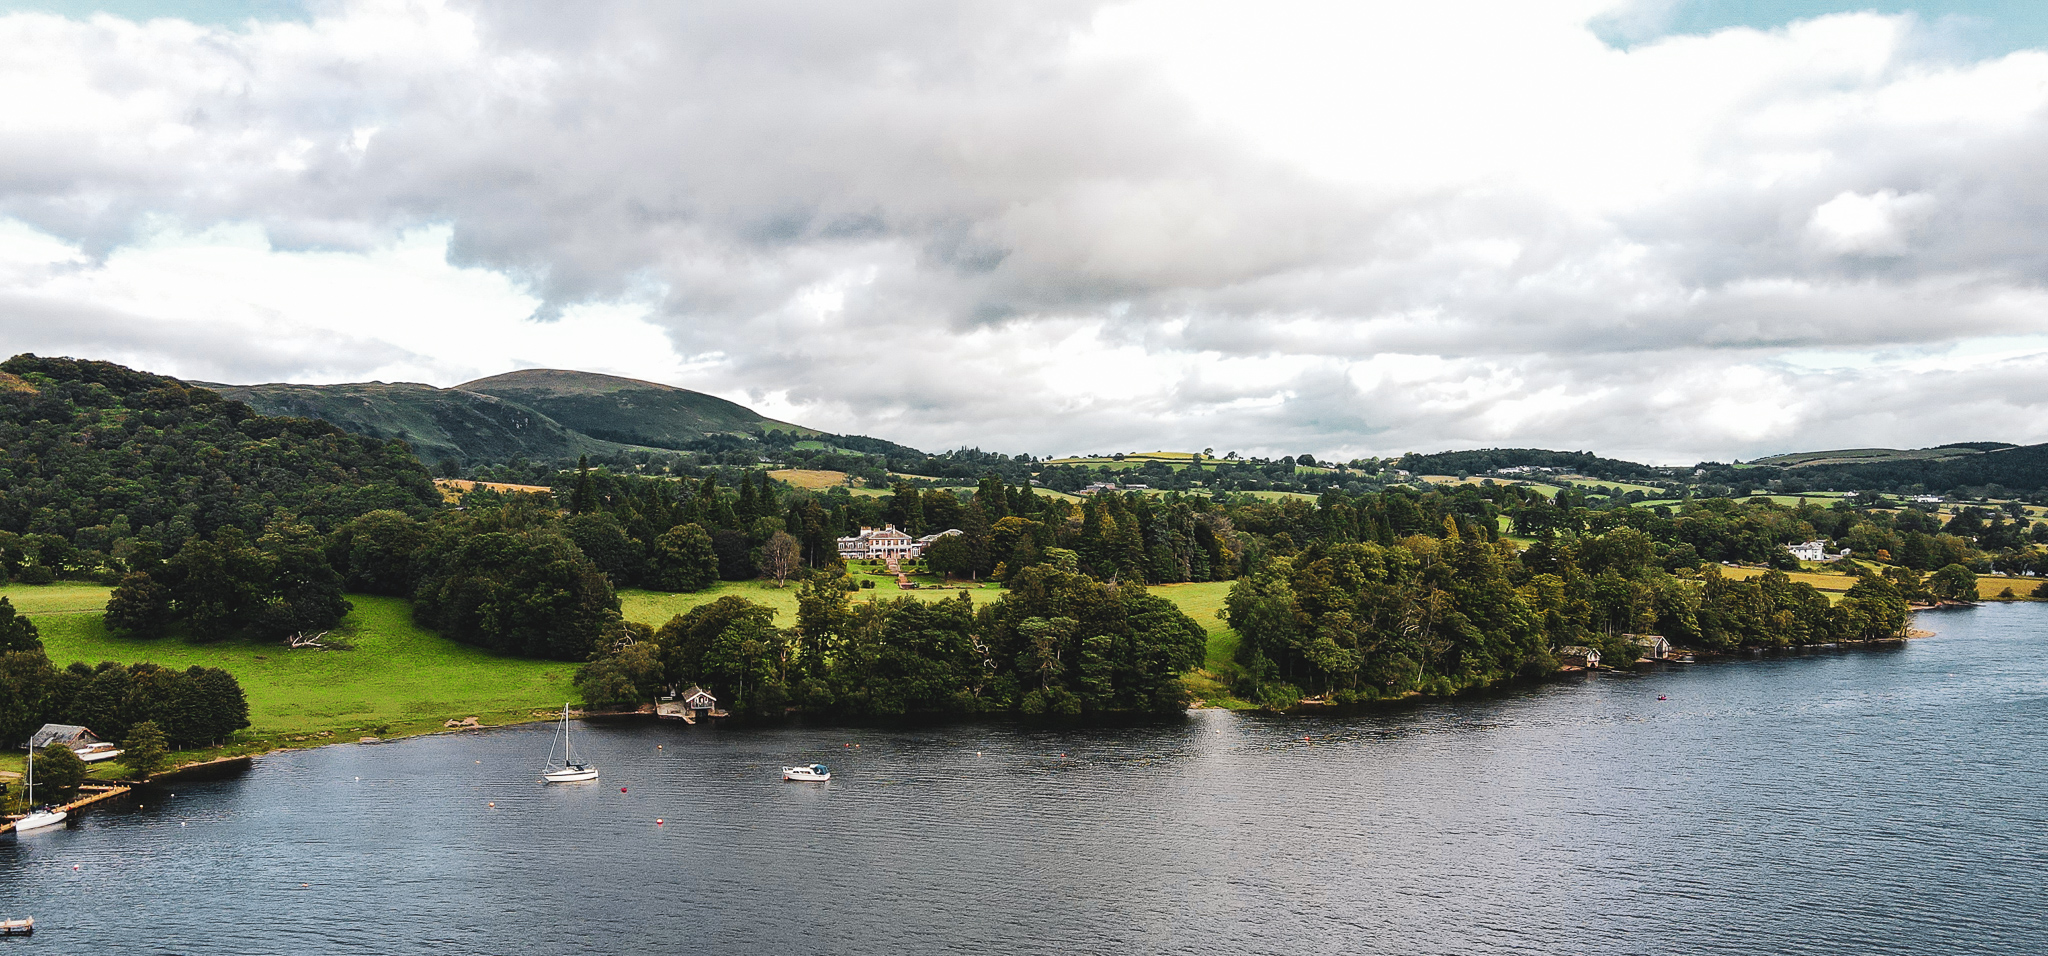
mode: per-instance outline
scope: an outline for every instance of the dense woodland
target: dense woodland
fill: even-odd
[[[2048,573],[2048,528],[2015,507],[1970,509],[1946,519],[1869,494],[1823,507],[1712,497],[1647,508],[1569,487],[1549,496],[1523,485],[1329,484],[1318,497],[1262,497],[1220,490],[1106,493],[1075,501],[1008,478],[1019,458],[994,463],[971,489],[900,480],[884,495],[802,490],[774,482],[750,457],[730,464],[520,466],[547,494],[470,493],[449,505],[403,444],[352,436],[319,422],[261,417],[206,390],[107,364],[20,356],[6,363],[0,402],[0,570],[20,581],[93,576],[116,586],[105,623],[131,637],[274,641],[320,632],[342,621],[350,592],[408,597],[421,624],[496,652],[585,663],[579,682],[593,704],[643,700],[671,687],[701,682],[747,713],[1139,713],[1180,707],[1183,673],[1202,662],[1202,627],[1145,590],[1147,584],[1235,581],[1226,615],[1240,638],[1235,691],[1277,705],[1312,694],[1338,701],[1454,691],[1555,671],[1557,648],[1585,644],[1628,660],[1630,634],[1654,632],[1703,651],[1882,638],[1900,634],[1908,602],[1974,595],[1973,572]],[[924,559],[930,572],[1008,585],[993,604],[860,600],[834,539],[887,523],[916,535],[946,531]],[[83,687],[168,680],[132,670],[14,664],[49,676],[35,714],[94,715],[95,728],[151,719],[188,744],[226,725],[147,710],[88,711]],[[651,629],[622,620],[617,588],[688,591],[759,576],[802,589],[797,621],[730,597]],[[1784,544],[1815,538],[1854,550],[1863,580],[1839,603],[1779,573],[1741,582],[1718,573],[1722,561],[1797,569]],[[1184,475],[1338,474],[1304,456],[1280,462],[1209,460]],[[1571,455],[1558,467],[1606,467]]]

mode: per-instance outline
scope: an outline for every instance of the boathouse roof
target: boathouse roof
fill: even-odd
[[[71,746],[93,743],[99,741],[88,728],[76,725],[50,723],[42,726],[29,740],[28,749],[38,750],[52,743],[60,743]]]

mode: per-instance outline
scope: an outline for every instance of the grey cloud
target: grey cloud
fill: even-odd
[[[0,290],[0,350],[9,355],[30,352],[117,361],[185,378],[239,383],[286,380],[316,370],[329,376],[348,377],[412,357],[403,350],[379,341],[281,325],[264,335],[243,326],[171,322],[108,308]]]
[[[1096,3],[647,3],[567,9],[552,3],[472,3],[477,53],[380,57],[263,33],[118,32],[56,21],[37,27],[49,44],[73,47],[96,89],[144,117],[0,136],[0,211],[104,253],[164,215],[191,227],[256,220],[279,246],[367,250],[401,228],[449,223],[452,261],[515,274],[542,299],[541,320],[581,301],[649,300],[682,355],[725,355],[694,387],[789,400],[823,425],[922,443],[1032,449],[1165,445],[1360,452],[1507,442],[1636,449],[1660,457],[1762,446],[1682,406],[1647,413],[1632,397],[1682,380],[1704,402],[1718,372],[1763,367],[1786,348],[1929,348],[1961,337],[2043,331],[2028,302],[2043,291],[2048,178],[2039,165],[2048,116],[2007,128],[1958,125],[1938,137],[1919,125],[1850,118],[1807,131],[1729,129],[1713,151],[1734,170],[1750,151],[1808,150],[1836,158],[1765,184],[1730,173],[1607,217],[1492,182],[1397,196],[1318,180],[1212,128],[1143,64],[1076,60],[1068,44],[1099,9]],[[1960,407],[2039,409],[2043,386],[1999,371],[2003,399],[1972,390],[1969,376],[1867,372],[1803,375],[1788,443],[1853,435],[1883,444],[1940,431],[1924,394]],[[103,315],[56,339],[111,355],[164,356],[227,380],[374,366],[393,350],[379,343],[303,337],[264,346]],[[1812,211],[1842,192],[1925,194],[1928,210],[1895,254],[1852,256],[1814,246]],[[1156,359],[1139,391],[1060,386],[1054,342],[1083,328]],[[1441,378],[1357,387],[1352,372],[1389,353],[1442,361]],[[1302,368],[1284,380],[1182,371],[1191,356],[1291,359]],[[810,316],[804,293],[840,286],[843,308]],[[985,340],[1013,353],[976,354]]]

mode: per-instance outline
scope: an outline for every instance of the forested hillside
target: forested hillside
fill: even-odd
[[[518,403],[585,435],[613,443],[683,450],[716,435],[747,437],[774,431],[807,436],[815,431],[767,418],[744,406],[703,393],[661,384],[587,372],[549,369],[526,369],[467,382],[455,388]]]
[[[252,538],[283,517],[324,530],[367,511],[387,508],[422,516],[438,507],[441,498],[417,459],[400,443],[360,437],[320,420],[266,417],[208,390],[109,363],[19,355],[0,366],[0,558],[9,574],[29,578],[96,570],[128,555],[139,544],[169,555],[194,537],[210,537],[230,529]]]
[[[458,465],[516,460],[555,461],[587,454],[610,455],[628,450],[624,446],[578,433],[521,404],[478,393],[409,383],[333,385],[272,384],[248,386],[208,385],[223,396],[245,402],[263,414],[321,419],[363,436],[406,441],[422,461],[434,466],[450,460]]]

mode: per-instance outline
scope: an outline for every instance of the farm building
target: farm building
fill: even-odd
[[[44,725],[31,737],[26,749],[39,750],[53,743],[60,743],[76,751],[101,742],[89,729],[82,726],[50,723]]]
[[[1601,654],[1595,649],[1583,646],[1567,646],[1557,649],[1556,656],[1560,664],[1565,666],[1591,668],[1599,666]]]

